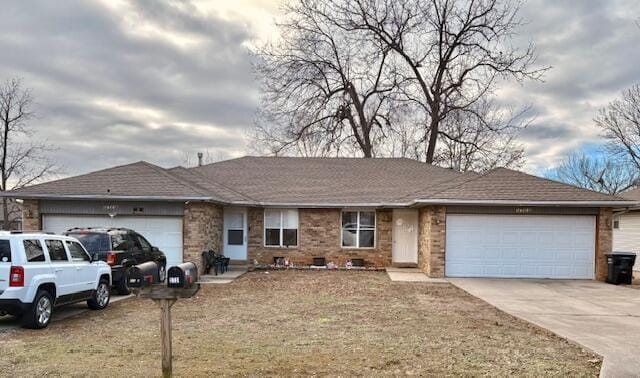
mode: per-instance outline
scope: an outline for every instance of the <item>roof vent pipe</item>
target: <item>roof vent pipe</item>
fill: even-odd
[[[202,152],[198,152],[197,154],[198,160],[198,166],[202,166],[203,164],[203,154]]]

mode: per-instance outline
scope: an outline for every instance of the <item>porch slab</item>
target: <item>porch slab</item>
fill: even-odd
[[[442,278],[431,278],[417,268],[400,268],[390,267],[386,269],[387,274],[392,281],[399,282],[417,282],[440,283],[447,283],[448,281]]]
[[[204,275],[200,276],[199,281],[200,284],[227,284],[233,282],[237,278],[241,276],[247,272],[247,268],[241,268],[231,267],[228,271],[222,274],[215,275],[211,274]]]

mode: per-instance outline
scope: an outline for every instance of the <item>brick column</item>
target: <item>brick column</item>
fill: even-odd
[[[37,231],[42,229],[41,218],[39,208],[39,201],[31,199],[24,199],[22,205],[22,229],[29,231]]]
[[[608,267],[606,254],[612,252],[612,234],[613,212],[611,208],[601,208],[596,219],[596,229],[595,274],[596,280],[602,281],[606,281]]]
[[[205,250],[210,249],[222,253],[223,215],[223,211],[221,206],[209,203],[201,202],[190,202],[185,205],[183,223],[183,257],[184,261],[190,261],[196,263],[201,274],[202,272],[202,264],[201,253]]]
[[[430,206],[419,209],[419,229],[418,262],[419,268],[425,272],[430,277],[444,277],[445,271],[445,248],[446,216],[446,208],[443,206]]]

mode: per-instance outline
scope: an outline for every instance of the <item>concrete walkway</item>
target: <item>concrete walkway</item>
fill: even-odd
[[[199,284],[227,284],[246,273],[248,269],[244,267],[238,267],[230,266],[229,270],[222,274],[215,275],[213,274],[203,275],[199,277]]]
[[[77,315],[90,311],[85,301],[53,309],[54,310],[51,320],[52,324]],[[21,325],[19,319],[9,315],[4,316],[0,316],[0,332],[21,328]],[[134,294],[123,296],[119,296],[113,295],[110,300],[110,304],[114,303],[134,297]],[[109,307],[108,307],[102,311],[109,311]]]
[[[450,282],[471,294],[495,306],[501,310],[535,324],[582,345],[605,357],[600,377],[640,377],[640,290],[593,281],[500,279],[451,278]]]
[[[420,270],[416,268],[399,268],[389,267],[385,269],[389,277],[392,281],[401,282],[419,282],[442,283],[447,283],[448,281],[444,279],[440,278],[430,278]]]

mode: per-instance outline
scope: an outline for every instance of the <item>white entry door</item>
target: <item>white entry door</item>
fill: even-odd
[[[224,208],[224,219],[223,252],[225,256],[234,260],[247,260],[247,208]]]
[[[392,251],[393,263],[408,264],[417,264],[418,260],[418,211],[413,209],[394,209],[393,214]]]
[[[592,279],[594,275],[595,245],[595,216],[534,215],[447,215],[446,223],[445,273],[450,277],[543,278],[574,279]]]

